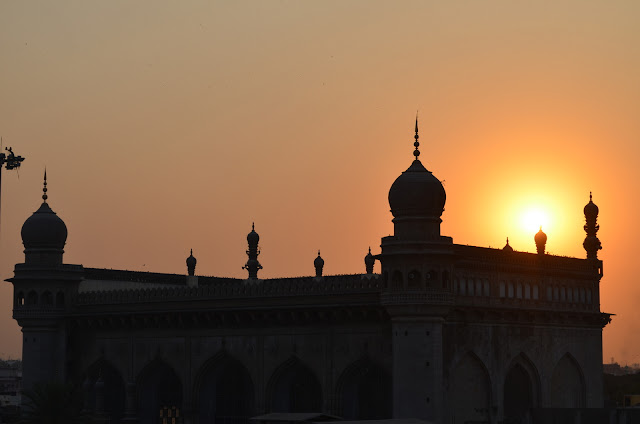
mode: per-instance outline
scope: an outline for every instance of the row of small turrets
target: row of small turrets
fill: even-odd
[[[599,213],[599,209],[592,199],[592,193],[590,193],[590,198],[589,202],[584,208],[584,213],[586,221],[584,228],[587,235],[583,243],[583,246],[587,253],[587,259],[598,259],[597,256],[598,250],[602,249],[601,243],[595,234],[599,231],[599,226],[597,223],[597,218]],[[534,237],[537,253],[541,255],[545,253],[545,249],[547,240],[547,236],[542,230],[542,226]],[[507,237],[507,242],[503,249],[504,251],[513,252],[513,248],[509,244],[509,240]]]
[[[255,225],[252,223],[252,231],[247,235],[248,249],[246,252],[248,259],[247,263],[242,268],[248,271],[248,279],[257,279],[258,272],[262,267],[257,258],[260,253],[258,246],[259,240],[259,236],[255,229]],[[371,248],[370,247],[368,253],[364,258],[366,274],[373,274],[375,259],[371,252]],[[186,260],[187,267],[189,276],[194,276],[197,261],[193,254],[193,250],[191,249],[190,255]],[[318,250],[318,256],[315,258],[314,263],[316,277],[322,277],[324,261],[320,254],[320,250]]]

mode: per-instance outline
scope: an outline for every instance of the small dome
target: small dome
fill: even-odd
[[[599,212],[599,208],[598,207],[592,200],[592,195],[590,192],[590,200],[588,204],[584,207],[584,214],[587,219],[590,218],[597,218]]]
[[[21,235],[25,249],[42,248],[46,248],[63,249],[67,238],[67,228],[63,220],[56,215],[45,201],[43,202],[38,210],[31,215],[24,223],[21,230]]]
[[[318,268],[319,267],[323,267],[324,263],[324,261],[322,257],[320,255],[320,251],[318,251],[318,256],[315,258],[314,263],[314,267]]]
[[[193,256],[193,252],[191,248],[190,256],[186,259],[186,263],[187,267],[191,268],[196,266],[197,262],[197,259]]]
[[[394,182],[389,191],[388,198],[392,213],[394,217],[413,216],[421,216],[440,217],[443,213],[446,200],[446,194],[442,183],[416,159],[407,170],[402,173]]]
[[[247,236],[247,240],[250,245],[253,244],[258,244],[259,240],[259,236],[257,232],[255,231],[255,227],[253,223],[252,224],[252,230]]]
[[[540,226],[540,230],[539,230],[534,237],[536,244],[545,244],[547,240],[547,236],[542,230]]]
[[[507,237],[506,241],[506,245],[505,245],[502,250],[506,252],[512,252],[515,250],[510,246],[509,242],[509,239]]]
[[[364,259],[366,267],[367,266],[372,265],[375,263],[375,259],[371,252],[371,251],[370,247],[367,255],[366,255]]]

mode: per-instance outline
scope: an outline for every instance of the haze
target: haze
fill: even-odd
[[[406,1],[229,2],[156,0],[143,2],[116,1],[4,2],[0,4],[0,130],[4,144],[26,158],[19,172],[3,170],[0,277],[10,278],[14,264],[23,261],[20,226],[40,204],[42,173],[47,166],[49,203],[69,227],[65,262],[88,266],[186,274],[185,259],[193,247],[200,275],[243,277],[247,234],[253,221],[261,237],[261,277],[311,275],[317,250],[321,248],[326,274],[362,273],[368,247],[378,254],[380,238],[393,232],[387,197],[390,184],[412,162],[413,118],[419,109],[422,162],[444,183],[448,198],[441,231],[461,244],[502,247],[507,236],[515,250],[534,251],[533,233],[523,230],[522,215],[535,208],[549,215],[547,250],[552,254],[585,257],[582,209],[592,192],[599,207],[604,275],[601,285],[602,310],[617,314],[604,331],[604,356],[625,363],[640,362],[640,288],[636,280],[640,167],[636,166],[640,155],[640,49],[640,3],[633,1],[464,2]],[[0,356],[21,356],[21,331],[11,316],[11,284],[0,284]]]

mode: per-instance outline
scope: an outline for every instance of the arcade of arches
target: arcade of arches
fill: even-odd
[[[136,382],[136,404],[134,408],[128,407],[125,394],[127,390],[121,374],[106,360],[100,359],[87,370],[83,385],[85,412],[107,415],[112,422],[119,422],[129,414],[137,416],[142,424],[170,424],[181,423],[186,410],[183,400],[183,386],[180,378],[170,365],[160,359],[152,360],[140,373]],[[243,424],[248,423],[248,419],[256,414],[255,401],[255,386],[247,369],[243,363],[222,351],[204,363],[195,380],[193,392],[192,411],[196,423]],[[336,407],[345,419],[382,419],[391,417],[391,380],[387,371],[367,356],[348,366],[341,374],[335,388]],[[312,369],[294,356],[279,366],[273,373],[266,386],[266,411],[271,412],[320,412],[324,410],[323,387]]]

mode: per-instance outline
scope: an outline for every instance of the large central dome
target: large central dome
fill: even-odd
[[[446,194],[442,184],[431,172],[426,169],[418,159],[415,159],[409,168],[400,175],[394,182],[389,191],[388,198],[392,213],[394,217],[435,217],[439,218],[443,213],[446,200]]]

